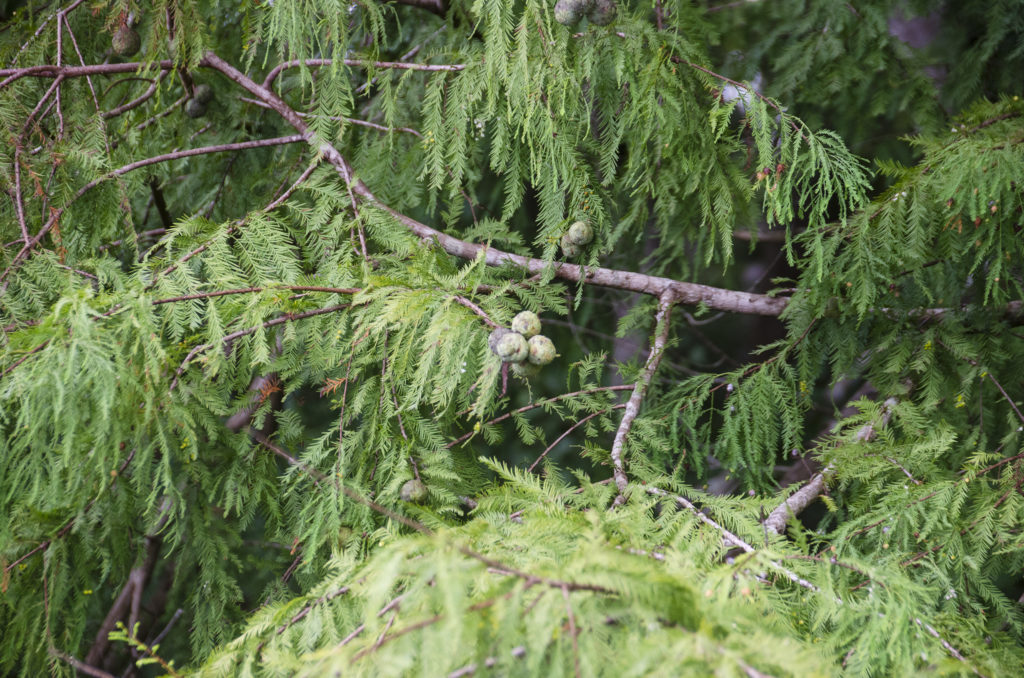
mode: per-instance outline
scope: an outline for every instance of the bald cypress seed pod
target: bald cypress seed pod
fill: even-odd
[[[139,51],[141,44],[141,39],[138,33],[129,26],[125,24],[120,27],[115,33],[112,38],[112,47],[115,53],[123,57],[130,57],[134,55]]]
[[[592,24],[603,26],[612,22],[616,14],[617,9],[615,0],[594,0],[587,17]]]
[[[205,103],[196,98],[191,98],[185,103],[184,110],[186,115],[191,118],[196,118],[201,117],[206,114],[207,106]]]
[[[528,339],[540,333],[541,326],[541,322],[537,314],[531,311],[522,311],[513,318],[511,325],[512,330],[521,334]]]
[[[495,352],[502,361],[509,362],[520,362],[526,359],[529,354],[529,346],[526,339],[520,334],[516,332],[507,332],[497,343],[497,349]]]
[[[586,222],[582,221],[575,221],[569,228],[566,233],[567,239],[578,246],[584,246],[590,243],[593,239],[594,235],[592,227]]]
[[[543,335],[537,335],[528,340],[529,350],[528,360],[532,364],[540,366],[546,365],[553,361],[557,354],[553,342],[547,337]]]
[[[417,479],[412,479],[403,484],[399,494],[401,500],[408,502],[419,502],[425,499],[428,493],[427,488],[423,482]]]
[[[581,252],[580,246],[572,242],[568,237],[568,232],[562,236],[560,243],[563,253],[566,258],[570,258],[578,256]]]
[[[208,104],[214,97],[214,92],[210,85],[206,84],[201,84],[196,86],[193,93],[193,98],[203,104]]]
[[[554,16],[556,21],[565,26],[572,26],[582,19],[587,10],[590,8],[592,0],[559,0],[556,4],[554,10]]]
[[[512,330],[502,327],[498,327],[491,332],[488,338],[488,344],[491,351],[496,354],[498,353],[498,344],[504,335],[509,333]]]

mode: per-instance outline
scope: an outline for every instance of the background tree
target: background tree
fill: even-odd
[[[1022,279],[1024,3],[559,1],[237,2],[0,2],[0,179],[7,199],[0,201],[0,440],[0,670],[11,675],[597,675],[1018,675],[1024,668],[1024,500]],[[537,339],[529,361],[517,334],[534,332],[520,311],[536,312],[558,355]]]

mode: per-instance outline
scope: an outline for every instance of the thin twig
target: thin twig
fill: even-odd
[[[604,391],[617,391],[630,390],[634,389],[634,384],[624,384],[592,388],[566,393],[529,404],[501,415],[481,424],[481,427],[491,425],[506,420],[515,415],[562,400]],[[446,445],[446,448],[451,448],[463,442],[477,433],[474,429]]]
[[[671,308],[675,301],[672,293],[667,291],[659,299],[658,310],[655,317],[655,338],[644,369],[636,383],[615,436],[610,455],[612,460],[615,482],[618,492],[613,505],[618,506],[625,503],[628,480],[625,473],[623,456],[625,443],[633,422],[638,414],[645,394],[665,350],[670,328]]]
[[[78,671],[94,678],[116,678],[116,676],[105,671],[85,663],[70,655],[51,648],[50,653],[55,657],[67,663],[73,668]]]
[[[423,64],[416,62],[398,62],[376,61],[356,59],[337,60],[346,66],[353,67],[439,72],[444,71],[452,72],[465,70],[466,64]],[[265,88],[269,89],[273,82],[283,70],[300,66],[313,67],[332,65],[336,61],[332,59],[307,59],[303,60],[292,60],[280,63],[269,72],[262,85]]]
[[[223,337],[218,341],[204,344],[197,346],[190,351],[175,372],[175,375],[168,389],[170,391],[175,389],[181,376],[194,357],[218,344],[222,344],[256,332],[261,329],[266,329],[270,327],[323,314],[335,312],[349,308],[352,305],[347,303],[334,305],[324,308],[315,309],[298,313],[291,313],[268,321],[261,324],[233,332]]]
[[[676,503],[690,511],[697,519],[719,531],[723,537],[723,543],[727,546],[740,548],[749,555],[755,553],[755,549],[749,544],[709,517],[686,498],[679,495],[672,494],[656,487],[649,486],[644,489],[650,494],[674,499]],[[779,570],[790,580],[802,587],[815,592],[820,592],[820,588],[782,565],[777,561],[768,561]],[[836,597],[836,601],[841,604],[842,600]]]
[[[29,240],[15,256],[0,276],[0,280],[5,282],[0,292],[6,290],[6,279],[10,272],[25,259],[31,250],[50,230],[63,214],[74,202],[91,189],[105,181],[149,165],[205,154],[287,144],[303,141],[303,137],[298,134],[284,137],[216,145],[178,151],[140,160],[120,167],[92,180],[78,190],[62,207],[53,210],[50,218],[30,241]]]
[[[534,468],[541,462],[553,448],[577,428],[594,418],[600,415],[605,414],[612,410],[625,408],[627,404],[617,404],[608,408],[591,414],[576,422],[551,443],[531,465],[526,471],[533,472]]]
[[[155,93],[161,81],[168,75],[169,71],[162,71],[159,75],[151,81],[149,88],[138,97],[122,105],[110,110],[101,113],[102,119],[110,119],[116,117],[141,105],[151,98]]]
[[[468,299],[459,295],[454,295],[453,299],[459,303],[472,311],[482,318],[489,327],[494,328],[499,327],[498,323],[494,322],[485,311],[476,304]]]

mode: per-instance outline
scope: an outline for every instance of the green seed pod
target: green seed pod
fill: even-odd
[[[522,311],[515,316],[512,321],[511,326],[512,331],[520,333],[528,339],[540,333],[541,326],[541,322],[537,314],[530,311]]]
[[[529,346],[527,340],[520,334],[516,332],[509,332],[498,340],[496,353],[504,362],[520,362],[526,359],[529,354]]]
[[[196,86],[193,93],[193,99],[205,105],[214,99],[214,92],[210,85],[206,84],[201,84]]]
[[[399,496],[402,501],[418,503],[425,499],[428,493],[426,485],[421,481],[417,479],[413,479],[408,481],[401,487]]]
[[[561,24],[566,26],[570,26],[574,25],[581,20],[586,12],[590,7],[592,0],[559,0],[554,7],[554,16],[556,21]]]
[[[529,350],[529,354],[528,359],[531,364],[541,366],[546,365],[553,361],[557,354],[553,342],[547,337],[543,335],[536,335],[528,340]]]
[[[498,344],[504,335],[508,334],[512,330],[502,327],[498,327],[491,332],[488,338],[488,344],[491,351],[496,354],[498,353]]]
[[[570,258],[578,256],[581,252],[581,247],[569,240],[568,237],[568,232],[562,236],[560,243],[563,254],[566,258]]]
[[[590,23],[601,26],[611,23],[615,17],[617,8],[615,0],[593,0],[593,3],[589,11],[588,16]]]
[[[201,117],[206,114],[207,105],[196,98],[191,98],[185,103],[184,110],[186,115],[191,118],[196,118]]]
[[[579,246],[584,246],[590,243],[593,239],[594,235],[592,227],[587,223],[583,221],[575,221],[569,228],[566,233],[566,238],[571,242]]]
[[[512,368],[513,373],[526,379],[530,379],[535,377],[540,374],[541,370],[540,366],[527,362],[523,362],[521,363],[513,363]]]
[[[141,39],[138,33],[133,29],[127,25],[122,25],[115,33],[112,38],[112,47],[114,52],[118,55],[124,57],[130,57],[138,53],[141,45]]]

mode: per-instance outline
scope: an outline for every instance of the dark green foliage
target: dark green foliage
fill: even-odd
[[[1024,329],[1023,4],[774,1],[708,4],[676,1],[222,2],[110,2],[0,8],[0,245],[0,674],[71,676],[81,660],[116,675],[580,675],[787,676],[1018,675],[1024,668]],[[915,48],[899,27],[923,17],[931,42]]]

